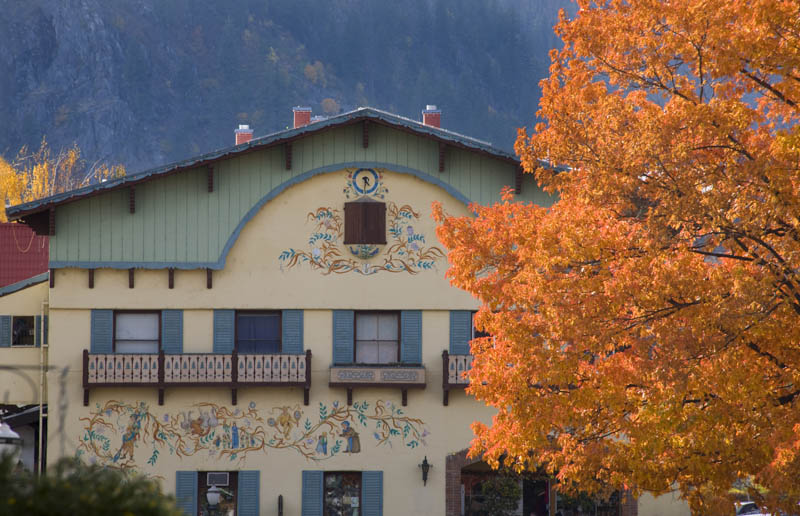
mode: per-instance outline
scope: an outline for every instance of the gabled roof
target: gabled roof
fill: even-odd
[[[490,143],[479,140],[448,130],[426,125],[414,120],[369,107],[364,107],[298,128],[281,131],[252,140],[246,143],[229,147],[123,177],[95,184],[26,203],[6,208],[7,216],[11,221],[48,210],[53,207],[93,195],[133,185],[158,178],[166,175],[210,164],[246,153],[290,142],[296,139],[330,129],[369,120],[368,121],[426,137],[442,143],[487,155],[497,159],[519,165],[519,161],[514,154],[493,147]]]

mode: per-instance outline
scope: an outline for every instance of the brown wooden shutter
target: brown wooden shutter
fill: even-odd
[[[386,244],[385,209],[385,203],[365,203],[365,214],[364,235],[366,244]]]
[[[345,228],[344,243],[345,245],[362,243],[362,231],[364,216],[363,203],[355,202],[347,202],[345,205]]]
[[[385,204],[380,202],[370,202],[357,201],[345,203],[345,231],[344,244],[386,244],[386,211]]]

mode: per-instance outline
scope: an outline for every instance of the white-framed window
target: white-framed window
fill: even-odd
[[[400,362],[400,329],[398,312],[355,312],[355,362],[361,364],[388,364]]]
[[[114,349],[116,353],[158,353],[160,346],[160,312],[132,312],[116,311],[114,315]]]

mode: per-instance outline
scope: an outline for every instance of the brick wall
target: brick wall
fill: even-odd
[[[44,236],[36,236],[28,226],[16,223],[0,223],[0,287],[15,283],[42,273],[47,272],[49,255],[48,238]]]

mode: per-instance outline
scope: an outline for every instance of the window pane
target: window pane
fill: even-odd
[[[115,320],[115,337],[119,340],[153,340],[158,341],[159,337],[159,327],[158,329],[159,315],[156,313],[117,313]]]
[[[397,341],[381,341],[379,344],[379,363],[385,364],[388,363],[396,363],[398,360],[398,345]]]
[[[239,353],[252,354],[281,353],[281,321],[279,313],[237,313],[237,349]]]
[[[158,341],[136,340],[116,340],[116,353],[158,353]]]
[[[398,318],[397,314],[380,314],[378,317],[378,340],[397,340],[398,334]]]
[[[361,514],[361,472],[327,472],[324,478],[324,516],[357,516]]]
[[[34,321],[34,316],[15,316],[12,320],[12,346],[32,346],[35,344]]]
[[[238,352],[244,354],[271,354],[280,353],[281,351],[280,341],[276,340],[238,340]]]
[[[378,318],[377,314],[356,314],[356,335],[358,340],[376,340],[378,337]]]
[[[365,363],[370,364],[379,363],[378,343],[375,341],[356,341],[356,363]]]

